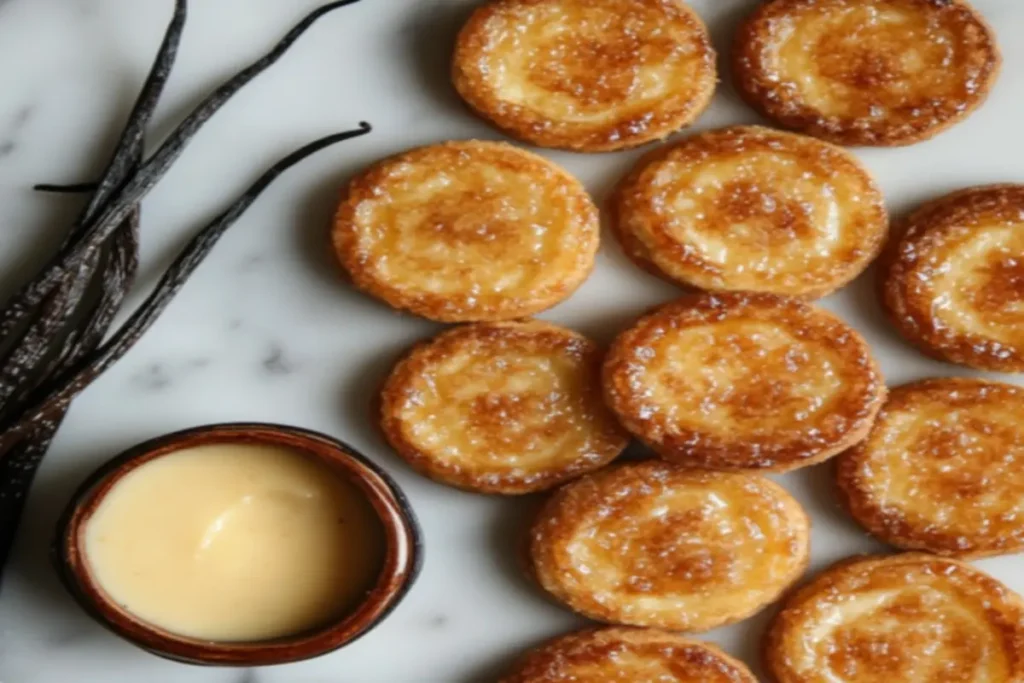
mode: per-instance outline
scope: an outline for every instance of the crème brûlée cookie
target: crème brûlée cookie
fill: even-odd
[[[601,400],[600,369],[603,351],[598,345],[573,331],[538,321],[475,324],[455,328],[415,347],[396,367],[386,382],[382,397],[382,425],[387,440],[414,469],[431,478],[460,488],[488,493],[521,494],[550,488],[607,464],[624,450],[630,439]]]
[[[509,320],[539,312],[567,298],[591,273],[599,241],[598,211],[580,183],[559,166],[539,156],[504,143],[479,141],[459,141],[417,148],[381,161],[354,178],[345,190],[335,218],[332,235],[336,254],[357,287],[394,307],[437,321],[454,322]]]
[[[558,490],[539,513],[529,536],[530,572],[545,591],[576,612],[598,621],[687,632],[703,631],[747,618],[778,598],[805,571],[809,551],[809,520],[800,505],[781,487],[761,475],[688,469],[665,462],[655,460],[616,465],[586,476]]]
[[[619,186],[613,202],[615,232],[630,258],[649,271],[680,284],[706,290],[767,292],[818,299],[846,284],[862,272],[881,249],[889,228],[882,192],[866,169],[845,149],[808,137],[755,126],[740,126],[698,134],[644,158]]]
[[[1024,549],[1024,406],[1024,388],[1005,383],[965,378],[929,379],[892,389],[868,439],[838,458],[837,478],[846,506],[857,521],[878,538],[902,548],[963,557],[977,557],[1010,553]]]
[[[693,122],[710,102],[716,83],[715,55],[705,24],[682,0],[492,0],[476,10],[459,35],[453,62],[453,81],[458,92],[476,112],[516,138],[538,145],[588,152],[610,151],[634,146],[661,138]]]
[[[603,377],[605,399],[627,429],[665,459],[689,466],[725,470],[750,469],[784,471],[820,462],[849,448],[867,435],[885,396],[884,380],[865,340],[853,329],[831,313],[799,300],[768,294],[726,293],[690,295],[660,307],[643,317],[614,341],[604,364]]]
[[[774,683],[1019,683],[1024,680],[1024,601],[998,580],[959,560],[909,552],[901,555],[871,557],[845,561],[826,571],[788,598],[765,638],[765,659]]]
[[[887,249],[880,272],[883,304],[896,327],[909,340],[932,357],[978,369],[1005,372],[1024,372],[1024,185],[996,185],[965,189],[930,202],[908,216],[899,236]]]
[[[1001,58],[994,34],[977,12],[964,0],[774,0],[762,3],[742,26],[734,43],[734,70],[738,90],[751,105],[782,125],[842,144],[887,146],[904,145],[927,139],[967,117],[984,102],[1000,70]]]
[[[729,656],[713,645],[686,638],[677,634],[651,629],[610,627],[575,632],[551,640],[527,652],[516,662],[511,673],[500,679],[501,683],[758,683],[756,679],[744,664]]]

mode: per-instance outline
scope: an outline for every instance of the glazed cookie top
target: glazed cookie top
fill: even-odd
[[[713,645],[685,638],[676,634],[650,629],[620,628],[603,628],[571,633],[552,640],[524,654],[501,683],[756,683],[756,679],[742,663],[730,657]]]
[[[614,204],[616,233],[629,255],[642,266],[677,283],[707,290],[757,291],[811,298],[823,296],[853,280],[879,252],[889,229],[883,195],[872,177],[853,155],[839,147],[808,137],[755,126],[740,126],[698,134],[644,158],[618,188]]]
[[[621,464],[593,473],[559,490],[540,513],[529,538],[533,573],[542,587],[573,610],[600,621],[699,632],[748,617],[776,598],[803,573],[809,550],[809,520],[799,504],[781,487],[758,475],[691,470],[660,461]]]
[[[785,126],[845,145],[903,145],[926,139],[966,117],[984,101],[997,75],[1001,60],[993,33],[974,9],[961,0],[777,0],[761,3],[741,29],[735,43],[734,66],[739,90],[752,105]]]
[[[599,242],[598,211],[580,183],[560,167],[540,156],[501,142],[460,141],[418,148],[383,160],[355,177],[345,190],[334,222],[333,239],[337,256],[357,286],[393,306],[431,319],[448,322],[514,319],[536,313],[568,297],[590,274]]]
[[[454,58],[453,79],[458,92],[480,114],[517,138],[542,146],[595,152],[626,148],[664,137],[694,120],[709,103],[716,83],[715,54],[706,28],[698,16],[680,0],[494,0],[479,7],[460,33]]]
[[[943,360],[985,370],[1015,372],[1024,370],[1024,185],[995,185],[961,190],[926,204],[908,218],[899,237],[888,251],[882,273],[883,300],[893,322],[906,337],[928,353]]]
[[[781,471],[809,465],[841,452],[866,436],[886,394],[883,378],[864,338],[833,314],[798,300],[766,294],[694,294],[665,305],[644,316],[615,340],[604,364],[605,399],[627,429],[651,446],[661,457],[687,465],[715,469],[761,469]]]
[[[1012,552],[1024,548],[1024,426],[1020,425],[1024,409],[1024,388],[1004,383],[964,378],[941,378],[912,383],[893,389],[867,440],[840,456],[837,471],[839,485],[852,515],[874,535],[899,547],[949,555],[972,557]]]
[[[550,488],[607,464],[625,448],[629,439],[600,398],[600,366],[604,352],[595,343],[570,330],[539,321],[506,322],[459,326],[415,347],[394,369],[383,390],[382,423],[386,439],[415,469],[436,480],[465,489],[490,493],[521,494]]]
[[[1019,683],[1024,680],[1024,604],[1016,594],[983,572],[958,561],[919,553],[847,561],[825,572],[789,598],[770,629],[766,641],[766,661],[776,683],[835,683],[840,680],[861,683],[890,683],[908,681],[919,683]]]

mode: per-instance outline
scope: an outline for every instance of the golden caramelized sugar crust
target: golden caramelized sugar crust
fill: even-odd
[[[419,148],[382,160],[352,180],[343,196],[334,222],[333,241],[337,255],[356,286],[393,306],[433,320],[449,322],[515,319],[538,312],[566,299],[586,278],[592,269],[599,240],[598,211],[580,183],[560,167],[542,157],[500,142],[460,141]]]
[[[784,471],[820,462],[852,446],[866,436],[886,394],[883,378],[866,342],[858,333],[831,313],[800,301],[767,294],[693,294],[656,309],[615,339],[603,368],[605,398],[626,428],[664,458],[690,466],[714,469],[759,469]]]
[[[502,679],[500,683],[758,683],[745,665],[729,656],[713,645],[685,638],[679,635],[656,630],[613,627],[581,631],[556,638],[526,653],[516,664],[512,673]]]
[[[556,492],[539,514],[530,535],[531,571],[541,586],[563,604],[588,617],[605,622],[662,628],[678,631],[702,631],[744,619],[775,600],[805,571],[809,550],[809,520],[801,507],[784,489],[760,475],[685,469],[670,463],[654,460],[609,467],[572,483]]]
[[[414,468],[432,479],[466,489],[490,493],[519,494],[547,489],[605,465],[620,454],[629,439],[601,400],[600,367],[603,352],[596,344],[574,332],[539,321],[503,323],[485,323],[458,327],[415,347],[394,369],[383,390],[382,423],[387,440]]]
[[[677,283],[702,289],[759,291],[811,298],[823,296],[853,280],[880,251],[889,227],[881,190],[855,157],[843,149],[811,138],[754,126],[728,128],[696,135],[644,159],[620,185],[614,203],[616,232],[628,255],[639,265]]]
[[[904,336],[930,355],[946,361],[980,369],[1005,372],[1024,372],[1024,185],[995,185],[961,190],[924,205],[907,219],[901,237],[893,242],[886,255],[882,275],[883,302],[894,324]]]
[[[785,126],[842,144],[891,146],[909,144],[931,137],[968,116],[984,101],[1000,69],[1001,57],[992,31],[974,9],[961,0],[775,0],[761,4],[741,28],[735,43],[734,66],[739,91],[756,109]]]
[[[716,84],[715,54],[705,25],[681,0],[494,0],[477,9],[459,35],[453,63],[453,80],[457,90],[473,109],[513,136],[541,146],[595,152],[627,148],[664,137],[694,121],[709,103]]]
[[[850,513],[874,535],[896,546],[965,558],[1010,553],[1024,548],[1024,389],[1009,384],[965,378],[928,380],[895,388],[882,410],[868,439],[839,458],[838,481]]]
[[[1024,601],[1001,583],[971,566],[952,559],[914,553],[847,561],[826,571],[789,598],[766,637],[766,662],[777,683],[1022,683],[1024,675]]]

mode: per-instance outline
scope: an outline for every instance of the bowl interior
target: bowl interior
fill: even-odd
[[[382,620],[406,593],[418,571],[421,556],[420,537],[415,517],[404,496],[386,474],[354,449],[325,435],[291,427],[263,424],[226,424],[193,429],[164,436],[139,445],[108,462],[89,477],[74,495],[62,520],[55,545],[56,565],[67,588],[90,614],[115,633],[156,654],[176,660],[201,664],[246,665],[277,664],[309,658],[338,648],[356,639]],[[86,554],[85,534],[91,518],[103,500],[125,475],[156,458],[187,448],[220,443],[273,445],[294,449],[329,464],[366,496],[381,522],[386,547],[378,579],[359,604],[325,627],[276,639],[256,642],[223,642],[200,640],[174,634],[139,618],[117,605],[102,589],[92,573]]]

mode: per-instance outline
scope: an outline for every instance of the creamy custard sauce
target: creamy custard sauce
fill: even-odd
[[[86,526],[86,555],[93,577],[110,598],[137,617],[178,635],[217,641],[258,641],[291,635],[322,626],[355,606],[372,586],[383,564],[384,529],[365,494],[326,464],[286,447],[245,444],[215,444],[186,449],[152,460],[123,477],[104,498]]]

